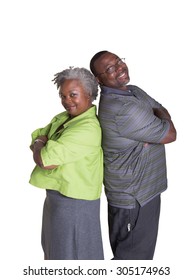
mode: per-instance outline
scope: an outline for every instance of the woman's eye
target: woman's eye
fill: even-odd
[[[75,93],[72,93],[71,92],[70,97],[74,97],[78,94]]]

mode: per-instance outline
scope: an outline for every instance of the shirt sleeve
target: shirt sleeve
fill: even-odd
[[[167,133],[169,129],[170,123],[166,120],[162,120],[154,115],[152,106],[149,105],[149,103],[147,104],[144,102],[132,101],[123,105],[121,110],[117,116],[116,119],[117,128],[121,136],[137,141],[153,143],[159,143],[164,138]]]
[[[157,101],[149,95],[143,90],[140,88],[136,86],[134,87],[137,89],[136,92],[136,96],[139,97],[140,100],[144,102],[149,103],[152,108],[163,108],[163,106]]]
[[[87,125],[82,125],[78,127],[72,128],[67,128],[56,141],[52,140],[48,140],[46,145],[41,151],[41,156],[44,166],[53,165],[61,165],[71,163],[79,160],[84,157],[89,156],[96,153],[100,147],[101,141],[101,133],[99,129],[90,124],[85,124]]]

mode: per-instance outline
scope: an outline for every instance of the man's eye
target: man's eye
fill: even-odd
[[[111,66],[107,68],[106,71],[106,72],[111,73],[114,71],[115,67],[116,66]]]
[[[120,65],[124,63],[121,58],[120,60],[118,60],[117,64]]]

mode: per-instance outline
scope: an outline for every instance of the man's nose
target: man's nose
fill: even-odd
[[[123,65],[124,64],[116,64],[115,67],[115,71],[119,71],[117,70],[122,69]]]

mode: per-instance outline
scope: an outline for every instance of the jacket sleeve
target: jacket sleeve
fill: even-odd
[[[89,123],[73,128],[67,128],[62,134],[56,141],[52,140],[48,140],[46,145],[41,151],[41,156],[44,166],[51,165],[61,165],[77,161],[81,159],[91,155],[97,153],[100,148],[101,144],[101,133],[100,128],[95,126]]]

